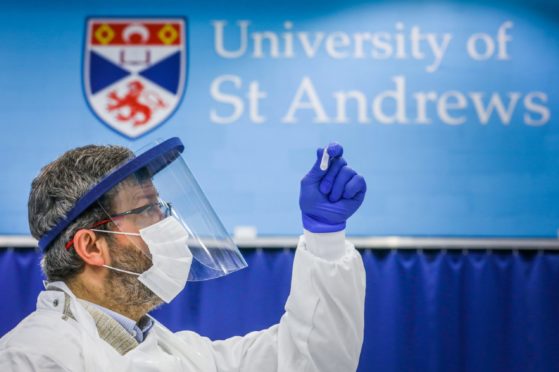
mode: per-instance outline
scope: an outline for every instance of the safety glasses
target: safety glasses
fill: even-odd
[[[141,206],[130,210],[108,216],[109,218],[98,221],[86,228],[91,229],[96,228],[126,217],[131,217],[136,225],[141,226],[152,224],[172,215],[172,204],[159,199],[158,201]],[[70,249],[74,243],[74,239],[72,239],[65,244],[65,249]]]

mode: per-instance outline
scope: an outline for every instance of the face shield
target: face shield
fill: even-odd
[[[236,271],[247,266],[240,252],[215,213],[179,151],[176,147],[168,151],[155,152],[142,166],[112,188],[97,202],[106,213],[106,219],[101,221],[107,230],[124,235],[132,245],[152,259],[154,245],[159,245],[160,255],[186,258],[189,253],[181,254],[180,249],[191,253],[192,260],[188,277],[188,281],[200,281],[220,277]],[[135,159],[140,159],[145,152],[140,152]],[[148,150],[157,149],[161,144]]]
[[[181,155],[184,147],[178,138],[173,138],[136,152],[134,156],[110,173],[81,198],[65,219],[56,226],[39,241],[39,246],[44,249],[77,217],[96,202],[106,214],[105,218],[86,228],[103,233],[116,234],[112,237],[125,244],[118,244],[117,248],[128,245],[125,249],[132,249],[142,254],[152,262],[153,270],[159,270],[158,276],[164,282],[170,279],[175,282],[183,276],[184,281],[201,281],[224,276],[247,266],[239,250],[226,231]]]

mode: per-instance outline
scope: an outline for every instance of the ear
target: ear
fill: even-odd
[[[93,231],[85,229],[82,229],[77,231],[75,235],[74,234],[73,246],[77,254],[81,257],[84,262],[93,266],[101,266],[109,262],[108,257],[108,251],[105,239],[99,239]]]

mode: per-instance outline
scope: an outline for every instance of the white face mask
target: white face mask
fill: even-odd
[[[168,303],[178,295],[185,287],[188,277],[193,256],[187,245],[188,233],[184,226],[173,216],[170,216],[150,226],[139,230],[140,234],[113,231],[95,230],[100,232],[140,236],[144,240],[148,247],[152,258],[152,265],[149,269],[142,273],[136,273],[106,265],[103,266],[114,270],[138,276],[138,280],[142,283],[165,302]]]

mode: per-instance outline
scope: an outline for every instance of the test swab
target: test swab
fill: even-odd
[[[328,169],[330,156],[329,155],[327,149],[328,151],[328,147],[327,145],[324,149],[320,165],[320,169],[323,171],[325,171]]]

